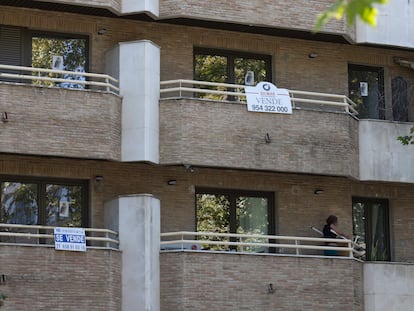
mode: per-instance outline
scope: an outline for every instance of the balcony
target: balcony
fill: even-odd
[[[293,114],[258,113],[247,111],[243,85],[225,84],[187,80],[161,81],[160,122],[160,163],[165,164],[188,164],[204,166],[268,170],[301,173],[310,173],[359,177],[358,144],[358,122],[353,104],[346,96],[331,94],[297,91],[289,90],[293,108]]]
[[[344,256],[330,257],[322,256],[322,250],[330,247],[323,244],[327,239],[274,236],[211,234],[206,241],[206,233],[184,232],[162,233],[161,252],[161,310],[286,310],[290,309],[301,310],[309,309],[314,310],[320,308],[322,300],[326,310],[334,310],[340,305],[342,310],[363,310],[363,288],[362,279],[363,263],[348,256],[352,253],[351,241],[343,240],[344,247],[335,247],[344,250]],[[275,253],[264,253],[253,251],[263,247],[273,247],[279,251]],[[213,247],[218,246],[226,248],[221,251],[202,249],[198,245]],[[305,255],[299,253],[311,251],[315,255]],[[229,241],[217,241],[224,237]],[[229,242],[237,238],[238,242]],[[174,251],[173,246],[179,246]],[[263,240],[274,241],[269,243]],[[320,252],[319,256],[314,252]]]
[[[289,236],[270,236],[247,234],[218,234],[203,232],[172,232],[161,234],[161,310],[237,310],[241,309],[254,310],[277,309],[314,310],[319,309],[323,300],[324,310],[337,310],[339,304],[341,310],[363,310],[367,311],[392,310],[409,310],[414,300],[412,292],[414,265],[409,263],[365,262],[355,258],[363,255],[362,246],[349,240],[336,239],[337,247],[325,246],[331,239]],[[339,256],[325,256],[322,251],[339,250]],[[267,252],[263,249],[272,249],[276,252]]]
[[[106,16],[111,15],[107,10],[116,15],[133,14],[138,14],[145,13],[154,17],[158,16],[159,10],[158,5],[158,0],[153,0],[149,1],[145,0],[51,0],[47,1],[41,0],[34,0],[30,7],[50,10],[55,11],[64,11],[68,10],[71,12],[77,12],[87,14],[93,14]],[[25,3],[12,3],[16,1],[10,1],[8,5],[25,6]],[[43,2],[48,2],[47,6],[41,4]]]
[[[58,303],[60,309],[101,310],[117,311],[121,309],[121,252],[117,250],[118,241],[116,232],[104,229],[85,228],[87,236],[87,252],[80,252],[55,250],[53,243],[53,227],[4,224],[0,224],[1,284],[0,292],[8,296],[3,306],[8,310],[55,310]]]
[[[0,65],[0,96],[2,120],[0,122],[0,153],[11,153],[82,158],[120,160],[121,128],[121,99],[117,94],[119,90],[116,86],[117,81],[109,76],[98,74],[53,70],[28,67]]]

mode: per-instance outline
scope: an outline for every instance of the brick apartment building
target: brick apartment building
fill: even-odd
[[[316,34],[312,33],[316,16],[331,4],[331,0],[261,1],[129,0],[0,0],[0,294],[7,295],[2,310],[168,311],[219,310],[356,310],[360,311],[411,310],[414,300],[414,147],[401,145],[397,137],[409,133],[414,121],[414,2],[395,0],[380,8],[377,29],[358,22],[349,28],[344,21],[332,21]],[[289,91],[292,113],[251,112],[247,109],[244,83],[255,85],[264,80]],[[345,248],[335,256],[324,256],[328,244],[311,227],[321,228],[330,213],[339,217],[339,226],[346,236],[357,236],[366,253],[353,253],[351,241],[343,240]],[[54,250],[53,233],[54,227],[85,227],[88,241],[86,252]]]

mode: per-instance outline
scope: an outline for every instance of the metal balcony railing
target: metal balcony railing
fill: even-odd
[[[191,80],[178,79],[174,80],[163,81],[160,83],[161,91],[160,89],[161,98],[167,99],[174,98],[200,98],[224,101],[229,100],[232,102],[237,101],[242,103],[246,103],[245,89],[244,85],[211,82]],[[355,103],[345,95],[303,91],[289,90],[289,92],[293,108],[299,109],[304,108],[316,108],[339,110],[355,116],[358,114]]]
[[[7,224],[0,222],[0,245],[4,244],[25,245],[36,245],[50,247],[54,247],[54,234],[53,234],[55,227],[51,226],[33,225]],[[110,249],[117,249],[119,244],[118,233],[108,229],[88,228],[84,228],[86,236],[87,247]]]
[[[74,88],[76,89],[89,87],[89,89],[93,87],[97,89],[119,94],[118,80],[106,74],[101,74],[50,69],[30,67],[6,65],[0,65],[0,82],[3,81],[26,84],[32,84],[45,87],[57,87]]]
[[[200,232],[180,231],[176,232],[161,233],[161,251],[179,250],[184,251],[225,251],[243,253],[276,253],[280,255],[307,256],[325,256],[324,251],[338,251],[338,257],[345,258],[357,258],[362,254],[354,248],[354,242],[348,239],[336,239],[305,237],[249,234],[214,233],[210,232]]]

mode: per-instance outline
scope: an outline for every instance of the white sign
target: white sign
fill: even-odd
[[[63,56],[59,56],[56,55],[52,56],[52,69],[55,70],[62,70],[64,69]]]
[[[291,101],[289,93],[287,89],[279,89],[271,83],[267,82],[260,82],[254,87],[250,87],[246,86],[245,89],[247,104],[248,111],[259,112],[275,113],[290,114],[292,113],[292,108]]]
[[[82,228],[60,227],[55,227],[54,230],[55,249],[58,250],[76,251],[80,251],[85,252],[86,250],[86,243],[85,230]]]
[[[360,88],[361,96],[365,96],[364,97],[368,96],[368,82],[360,82]]]

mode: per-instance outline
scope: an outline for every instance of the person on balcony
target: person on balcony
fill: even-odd
[[[331,215],[326,219],[326,223],[324,226],[323,230],[323,234],[324,238],[329,238],[333,239],[340,238],[348,238],[346,235],[339,231],[338,227],[337,229],[338,220],[337,216],[333,215]],[[324,255],[327,256],[338,256],[339,254],[338,250],[324,250]],[[338,246],[337,243],[331,242],[325,244],[328,246]]]

